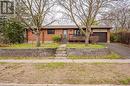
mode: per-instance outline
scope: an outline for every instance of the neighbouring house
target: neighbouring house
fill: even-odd
[[[52,36],[55,35],[60,35],[62,37],[62,41],[65,42],[85,42],[85,37],[81,32],[78,27],[77,27],[73,25],[52,25],[54,26],[49,26],[42,28],[40,38],[42,43],[54,42],[53,41]],[[92,26],[91,29],[92,27],[92,32],[94,36],[98,36],[99,37],[99,41],[98,42],[110,43],[110,30],[112,27],[96,26]],[[34,35],[31,30],[27,30],[27,39],[28,43],[32,43],[36,41],[35,33]]]

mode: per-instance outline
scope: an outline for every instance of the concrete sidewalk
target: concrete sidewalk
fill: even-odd
[[[74,84],[4,84],[0,83],[0,86],[130,86],[130,85],[115,85],[109,84],[95,85],[87,85],[89,84],[85,85],[81,85],[77,84],[78,85]]]
[[[130,59],[112,59],[114,60],[106,59],[83,59],[77,60],[63,59],[49,59],[51,60],[47,59],[49,60],[0,60],[0,62],[9,63],[54,63],[58,62],[71,63],[130,63]]]

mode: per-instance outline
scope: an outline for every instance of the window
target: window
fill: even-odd
[[[46,33],[51,34],[55,34],[55,30],[53,29],[51,29],[46,31],[48,32]]]
[[[82,32],[80,31],[82,30],[77,29],[75,30],[74,31],[74,35],[77,36],[84,36]]]
[[[81,31],[79,30],[75,30],[74,33],[74,35],[78,36],[81,35]]]

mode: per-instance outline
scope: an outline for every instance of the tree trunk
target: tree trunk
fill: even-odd
[[[40,47],[41,46],[40,39],[40,33],[37,33],[36,36],[36,47]]]
[[[89,44],[89,40],[91,32],[87,31],[92,29],[90,28],[92,27],[88,27],[87,29],[86,27],[86,32],[85,45],[87,46]]]
[[[89,43],[90,33],[88,32],[87,31],[85,41],[85,45],[88,45]]]

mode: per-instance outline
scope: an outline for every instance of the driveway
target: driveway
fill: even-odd
[[[130,59],[130,47],[127,47],[122,44],[114,43],[110,43],[112,44],[108,44],[108,46],[113,52],[117,53],[122,56],[128,58],[126,59]]]

